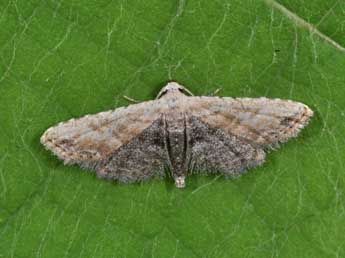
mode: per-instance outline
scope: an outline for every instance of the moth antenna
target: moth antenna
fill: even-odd
[[[218,88],[214,90],[210,95],[210,96],[214,96],[218,95],[218,94],[221,90],[221,88]]]
[[[194,95],[191,91],[184,87],[183,86],[183,90],[191,96],[195,96]]]
[[[125,95],[124,94],[123,98],[131,102],[136,103],[140,103],[140,101],[136,100]]]

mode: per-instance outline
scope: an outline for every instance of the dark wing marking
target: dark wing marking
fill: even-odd
[[[163,121],[160,117],[141,133],[134,138],[128,143],[122,146],[111,154],[109,158],[99,163],[96,168],[98,175],[103,178],[114,179],[124,182],[142,181],[155,175],[160,176],[164,176],[164,161],[166,157],[164,146],[163,129]]]
[[[235,174],[244,171],[245,169],[259,165],[263,163],[265,158],[265,152],[260,148],[256,148],[235,136],[227,133],[220,129],[211,127],[207,124],[192,116],[189,123],[190,146],[191,154],[190,169],[198,171],[203,170],[206,172],[220,172],[226,174]]]

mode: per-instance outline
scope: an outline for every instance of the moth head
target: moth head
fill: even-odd
[[[165,86],[161,89],[156,98],[157,99],[158,99],[165,95],[172,94],[177,94],[175,93],[183,94],[187,94],[193,96],[193,94],[187,89],[183,86],[177,83],[178,82],[171,81]]]

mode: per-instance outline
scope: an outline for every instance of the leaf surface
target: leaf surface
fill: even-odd
[[[209,258],[234,257],[345,257],[344,165],[345,155],[345,80],[344,1],[300,1],[294,0],[268,1],[240,0],[230,1],[106,1],[102,0],[46,1],[18,1],[2,0],[0,4],[0,257],[205,257]],[[300,135],[269,155],[265,164],[234,180],[227,180],[220,176],[193,176],[188,178],[186,190],[176,189],[171,181],[151,181],[139,184],[125,185],[99,180],[93,173],[86,173],[79,168],[66,166],[40,145],[39,138],[46,128],[70,118],[126,105],[123,94],[141,100],[152,99],[165,82],[172,79],[182,83],[196,95],[206,95],[221,87],[221,96],[261,97],[291,99],[305,103],[316,112],[310,124]]]

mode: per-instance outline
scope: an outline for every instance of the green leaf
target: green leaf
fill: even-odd
[[[2,0],[0,4],[0,257],[205,257],[209,258],[234,257],[345,257],[345,205],[344,200],[345,172],[345,102],[344,1],[251,0],[185,1],[121,1],[85,0],[63,1],[20,1]],[[218,176],[190,176],[185,190],[176,189],[170,181],[154,180],[139,184],[126,185],[103,181],[75,166],[68,167],[41,146],[39,138],[46,128],[70,118],[114,108],[128,103],[121,96],[127,95],[140,100],[152,99],[165,82],[171,79],[180,82],[197,95],[205,95],[221,87],[221,95],[293,99],[307,104],[316,112],[311,123],[300,135],[269,155],[266,164],[234,180],[228,180]]]

